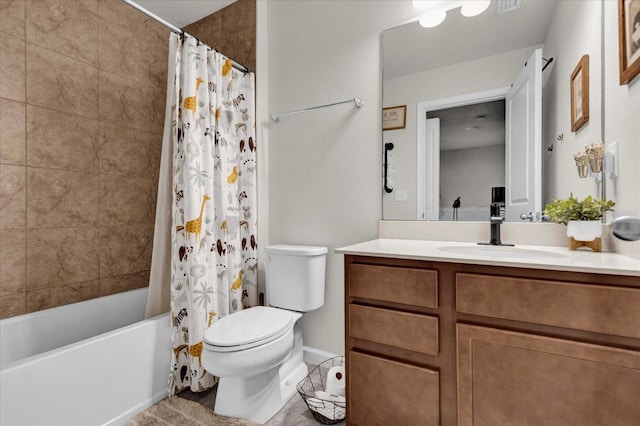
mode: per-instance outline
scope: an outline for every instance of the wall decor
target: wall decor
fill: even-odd
[[[637,76],[640,72],[640,0],[619,0],[618,11],[619,41],[620,85],[627,84]]]
[[[581,128],[589,119],[589,55],[583,55],[578,64],[572,73],[570,78],[571,108],[571,131],[575,132]]]
[[[383,108],[382,115],[382,124],[383,130],[387,130],[404,129],[406,124],[406,105],[398,106]]]

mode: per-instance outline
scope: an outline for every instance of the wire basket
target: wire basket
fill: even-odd
[[[346,416],[346,402],[339,402],[331,401],[320,398],[316,395],[316,391],[325,391],[327,374],[330,368],[338,366],[344,366],[344,356],[338,356],[329,359],[316,366],[304,379],[297,384],[296,388],[302,398],[316,420],[322,424],[330,425],[340,423]]]

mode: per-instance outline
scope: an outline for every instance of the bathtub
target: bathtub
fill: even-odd
[[[0,321],[0,425],[83,425],[118,425],[167,396],[171,349],[169,313],[145,320],[144,315],[147,293],[145,288],[6,319]]]

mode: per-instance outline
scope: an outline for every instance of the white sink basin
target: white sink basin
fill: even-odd
[[[480,245],[476,246],[457,246],[439,247],[438,249],[446,252],[458,254],[496,258],[538,259],[553,259],[564,258],[569,257],[563,254],[540,250],[522,249],[509,246],[491,246]]]

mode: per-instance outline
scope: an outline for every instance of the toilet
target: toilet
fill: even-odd
[[[296,392],[296,384],[309,373],[303,358],[302,328],[297,323],[304,313],[321,307],[324,303],[326,247],[290,245],[271,245],[266,247],[266,286],[267,306],[258,306],[233,313],[215,322],[205,331],[202,358],[202,364],[207,372],[219,377],[214,411],[221,415],[247,419],[262,424],[275,415]]]

